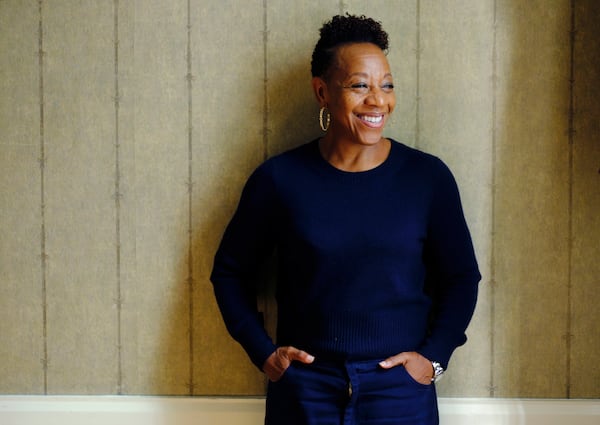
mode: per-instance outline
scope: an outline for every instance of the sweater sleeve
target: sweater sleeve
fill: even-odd
[[[274,249],[274,229],[276,200],[273,182],[263,165],[256,170],[247,181],[243,191],[236,211],[225,231],[221,242],[215,256],[211,278],[217,302],[228,331],[235,340],[239,342],[255,365],[261,369],[265,361],[276,348],[265,329],[262,316],[257,307],[257,289],[260,285],[257,281],[262,266]]]
[[[454,178],[447,166],[438,160],[440,165],[437,174],[429,216],[428,233],[425,244],[424,257],[426,268],[426,289],[433,301],[428,337],[419,352],[430,360],[440,362],[445,369],[454,350],[465,343],[467,339],[465,332],[474,312],[478,290],[478,284],[481,277],[476,260],[471,237],[465,220],[458,189]]]

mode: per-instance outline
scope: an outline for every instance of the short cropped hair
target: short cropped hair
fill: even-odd
[[[323,25],[320,30],[320,37],[313,51],[311,65],[311,72],[313,77],[324,77],[330,69],[335,59],[336,49],[341,45],[353,43],[371,43],[376,45],[385,53],[387,53],[388,45],[388,35],[382,28],[381,23],[363,15],[359,16],[347,14],[348,15],[337,15]]]

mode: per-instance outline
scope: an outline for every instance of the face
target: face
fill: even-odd
[[[329,131],[334,138],[339,141],[347,141],[364,145],[373,145],[381,140],[383,129],[395,105],[395,98],[393,80],[387,58],[379,47],[370,43],[356,43],[340,46],[337,52],[337,60],[329,71],[327,77],[323,78],[315,77],[313,81],[313,88],[321,106],[326,106],[331,116],[331,123]]]

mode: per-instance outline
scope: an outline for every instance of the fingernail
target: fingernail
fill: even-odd
[[[382,367],[386,367],[388,366],[388,362],[386,361],[382,361],[378,364]]]

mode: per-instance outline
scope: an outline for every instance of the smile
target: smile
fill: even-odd
[[[358,118],[368,123],[375,124],[380,124],[383,120],[383,115],[372,116],[368,115],[358,115]]]

